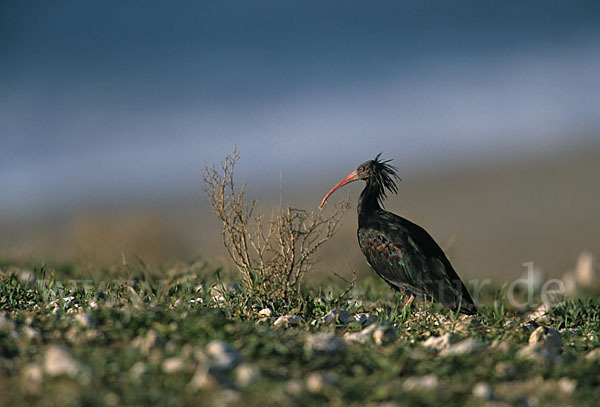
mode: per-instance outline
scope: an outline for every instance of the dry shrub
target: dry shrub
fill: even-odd
[[[249,203],[244,199],[245,184],[237,190],[234,183],[235,166],[240,157],[235,148],[233,153],[225,158],[219,170],[214,166],[205,165],[203,172],[204,190],[208,196],[213,213],[222,223],[222,236],[224,245],[241,274],[244,283],[253,294],[267,297],[272,300],[285,300],[298,293],[302,279],[311,269],[315,261],[315,255],[320,246],[330,239],[338,229],[341,218],[349,206],[347,199],[337,203],[333,212],[327,217],[322,210],[308,211],[284,206],[280,203],[267,222],[262,214],[255,213],[258,198],[253,198]]]

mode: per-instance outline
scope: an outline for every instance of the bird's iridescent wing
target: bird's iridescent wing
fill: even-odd
[[[391,286],[397,289],[407,290],[416,294],[423,295],[427,293],[422,289],[422,281],[419,275],[419,270],[423,269],[424,265],[421,256],[415,256],[414,249],[403,240],[398,240],[394,242],[383,233],[373,229],[359,229],[358,234],[359,244],[367,262],[379,276]]]
[[[389,284],[393,287],[407,290],[418,295],[426,295],[431,297],[452,309],[461,308],[463,312],[470,313],[475,312],[475,306],[466,288],[456,273],[442,250],[433,239],[423,228],[389,212],[381,211],[370,227],[360,228],[358,232],[359,243],[367,261],[376,272]]]

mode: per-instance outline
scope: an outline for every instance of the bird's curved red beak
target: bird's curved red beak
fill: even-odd
[[[320,208],[322,208],[327,200],[331,194],[341,187],[351,182],[358,180],[359,178],[358,174],[354,171],[351,173],[343,179],[330,190],[325,196],[322,201],[320,205]]]

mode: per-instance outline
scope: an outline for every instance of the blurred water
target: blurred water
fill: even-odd
[[[150,200],[198,187],[201,168],[205,161],[218,161],[237,144],[242,154],[241,171],[253,183],[278,183],[280,170],[284,177],[318,177],[326,170],[341,175],[382,150],[406,172],[526,154],[548,154],[599,138],[600,120],[600,40],[600,9],[596,2],[550,2],[525,4],[515,1],[492,4],[473,1],[448,4],[440,1],[325,4],[270,1],[182,2],[172,3],[151,1],[141,4],[114,2],[90,3],[67,1],[32,6],[24,2],[4,2],[0,7],[0,133],[2,149],[0,164],[0,216],[13,216],[73,207],[108,204],[138,196]]]

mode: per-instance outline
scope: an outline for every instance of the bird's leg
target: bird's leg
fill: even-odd
[[[405,300],[405,307],[407,307],[412,303],[415,298],[415,295],[411,293],[409,297]]]

